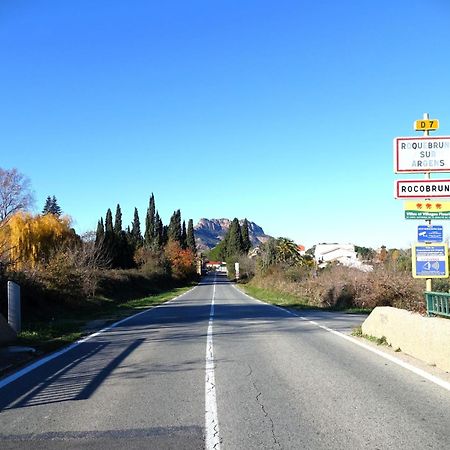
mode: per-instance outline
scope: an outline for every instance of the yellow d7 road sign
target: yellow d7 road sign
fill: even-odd
[[[437,119],[423,119],[419,120],[414,121],[414,129],[417,131],[430,131],[437,130],[439,127],[439,120]]]

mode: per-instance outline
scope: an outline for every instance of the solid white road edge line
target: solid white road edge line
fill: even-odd
[[[216,276],[214,280],[213,290],[207,334],[205,377],[205,450],[220,450],[219,424],[218,420],[216,394],[214,361],[213,338],[214,305],[215,301],[216,284]]]
[[[27,374],[33,370],[66,353],[81,344],[107,331],[116,327],[125,322],[143,314],[151,310],[162,307],[168,303],[172,302],[186,295],[198,287],[194,286],[193,288],[184,293],[179,295],[168,301],[156,306],[148,308],[143,311],[120,320],[96,332],[76,341],[68,346],[45,357],[4,378],[3,380],[0,380],[0,389]]]
[[[245,296],[255,301],[285,312],[285,313],[296,317],[310,324],[320,328],[352,343],[396,364],[413,373],[449,391],[450,391],[450,383],[421,369],[416,367],[393,356],[356,339],[355,338],[320,324],[307,318],[284,308],[266,303],[258,299],[254,298],[232,285],[236,290]]]

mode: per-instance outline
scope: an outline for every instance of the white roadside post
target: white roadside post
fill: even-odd
[[[20,286],[12,281],[7,281],[8,305],[8,322],[11,327],[17,334],[21,332],[21,301]]]
[[[240,278],[240,267],[239,262],[236,262],[235,265],[235,278],[238,279]]]

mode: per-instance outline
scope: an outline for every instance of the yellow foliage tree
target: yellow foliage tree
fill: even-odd
[[[28,213],[16,213],[0,230],[0,241],[9,248],[10,256],[13,264],[17,270],[26,267],[36,268],[38,265],[47,263],[50,258],[62,245],[67,244],[76,240],[76,235],[70,226],[70,217],[58,217],[52,214],[40,215],[32,215]]]

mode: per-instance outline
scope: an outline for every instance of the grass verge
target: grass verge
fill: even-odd
[[[359,337],[361,337],[377,344],[377,345],[381,345],[390,346],[387,341],[386,337],[382,335],[381,339],[374,336],[365,334],[362,332],[362,328],[363,327],[359,326],[355,328],[354,328],[352,332],[352,336]],[[398,349],[397,348],[396,352],[402,350]]]
[[[249,284],[240,284],[236,286],[247,294],[255,298],[274,305],[282,307],[286,307],[294,309],[303,310],[307,309],[311,310],[334,311],[338,311],[350,314],[367,314],[371,312],[371,309],[363,308],[327,308],[315,306],[308,303],[307,299],[284,292],[273,289],[262,288]]]
[[[300,298],[291,294],[283,293],[283,292],[271,289],[262,288],[249,284],[240,284],[236,286],[247,294],[253,297],[271,304],[284,307],[290,307],[294,308],[303,309],[307,308],[309,309],[314,308],[307,304],[306,300]]]

